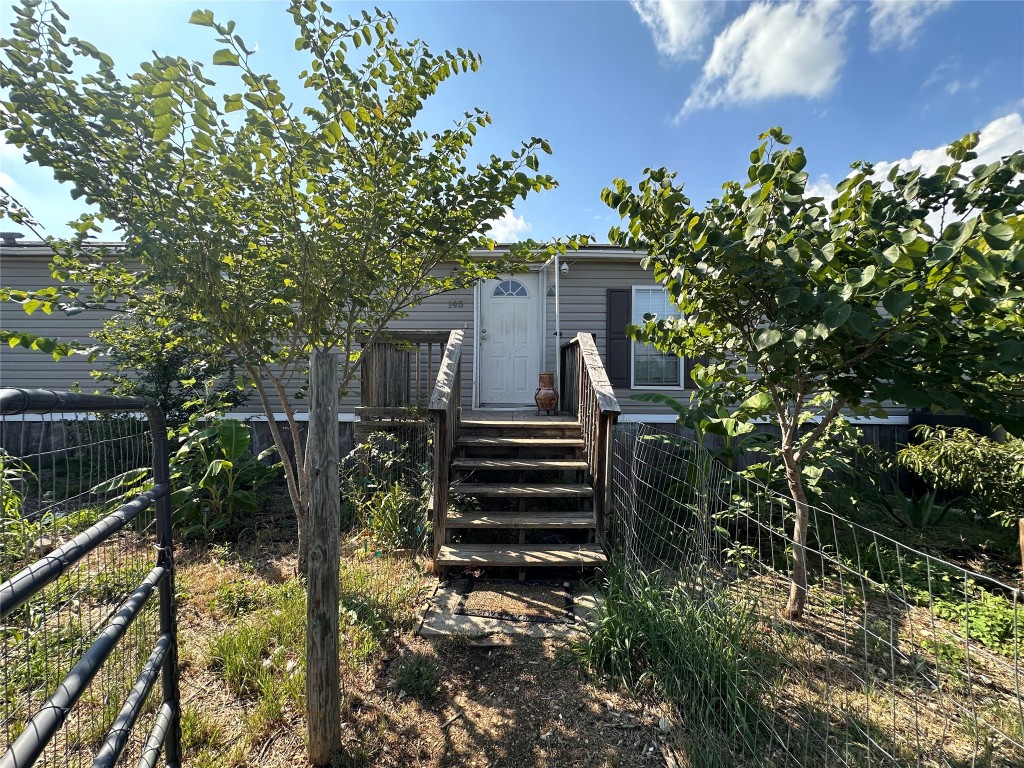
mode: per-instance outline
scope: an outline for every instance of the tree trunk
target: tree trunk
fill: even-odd
[[[805,608],[807,589],[807,555],[806,548],[809,512],[803,485],[800,467],[792,456],[784,451],[787,482],[791,495],[795,503],[796,512],[793,536],[793,563],[791,587],[788,602],[783,615],[790,620],[801,620]]]
[[[307,501],[303,500],[294,509],[296,514],[298,547],[298,561],[297,566],[300,576],[307,576],[309,557],[309,514]]]
[[[294,416],[286,400],[282,401],[289,427],[291,438],[292,452],[297,457],[294,463],[287,450],[270,401],[261,380],[259,370],[251,366],[247,366],[247,371],[253,379],[268,422],[268,426],[284,472],[290,499],[296,517],[298,534],[298,574],[304,577],[307,571],[309,542],[308,529],[308,472],[304,462],[300,465],[297,458],[306,454],[301,445],[298,431]]]

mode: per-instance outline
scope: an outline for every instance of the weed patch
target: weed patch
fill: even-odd
[[[662,584],[658,573],[626,574],[622,568],[614,568],[608,578],[604,601],[588,640],[576,646],[578,654],[594,671],[611,676],[633,692],[655,689],[682,712],[690,722],[704,724],[711,731],[722,735],[722,744],[728,743],[724,734],[740,735],[745,745],[758,742],[759,721],[763,719],[760,703],[768,691],[763,670],[757,670],[764,663],[757,650],[757,625],[750,610],[725,594],[684,590],[678,583]]]
[[[399,688],[414,697],[427,700],[431,699],[437,695],[440,689],[438,667],[435,661],[425,654],[419,653],[414,653],[399,667],[397,681]]]

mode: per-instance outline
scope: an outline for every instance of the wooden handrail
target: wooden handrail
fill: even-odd
[[[594,489],[594,499],[598,538],[603,541],[606,529],[605,515],[610,506],[610,471],[612,432],[621,411],[591,333],[578,333],[575,338],[561,346],[562,396],[562,410],[567,411],[579,419],[583,435],[589,479]]]
[[[451,331],[443,330],[420,330],[416,329],[400,330],[384,329],[374,338],[374,342],[408,342],[413,344],[428,343],[447,343]],[[370,339],[370,335],[360,335],[357,340],[365,345]]]
[[[425,405],[432,393],[439,363],[450,336],[450,331],[410,330],[394,330],[386,329],[374,337],[362,336],[357,340],[363,345],[361,365],[360,398],[360,411],[363,418],[375,411],[371,409],[392,409],[395,413]]]
[[[464,330],[452,330],[449,335],[446,347],[440,363],[434,388],[427,410],[433,438],[434,458],[432,505],[433,523],[433,556],[435,561],[441,546],[445,541],[451,460],[459,423],[461,406],[461,359]]]

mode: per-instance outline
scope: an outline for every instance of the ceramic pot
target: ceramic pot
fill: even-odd
[[[541,372],[539,375],[539,385],[535,393],[535,401],[537,405],[537,416],[542,410],[547,411],[549,415],[557,415],[558,393],[554,386],[554,372]]]

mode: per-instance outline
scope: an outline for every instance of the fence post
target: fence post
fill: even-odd
[[[338,353],[316,351],[311,354],[310,381],[309,449],[311,470],[309,509],[310,538],[307,579],[307,658],[306,703],[308,729],[309,761],[316,766],[329,764],[341,747],[340,716],[339,639],[339,573],[340,515],[338,424],[338,374],[340,357]]]
[[[177,768],[181,765],[180,744],[181,740],[177,629],[175,602],[175,572],[173,548],[172,513],[169,491],[155,501],[158,558],[157,565],[166,568],[166,575],[159,585],[159,618],[161,635],[170,638],[162,670],[162,686],[163,702],[171,714],[164,746],[165,763],[168,768]],[[153,442],[154,485],[169,484],[169,448],[167,427],[163,411],[157,407],[146,408]]]

